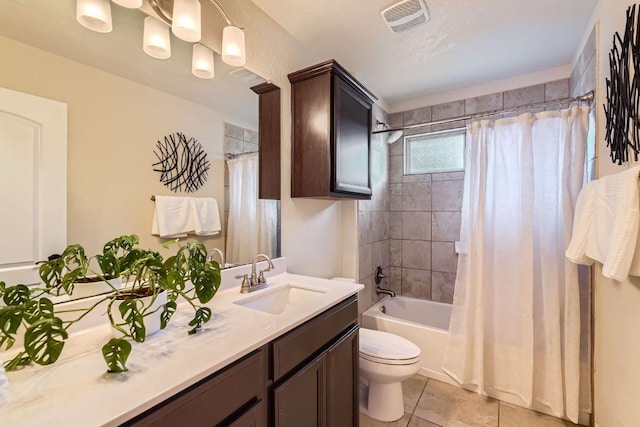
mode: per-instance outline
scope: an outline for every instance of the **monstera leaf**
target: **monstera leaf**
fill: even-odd
[[[211,319],[212,314],[211,310],[207,307],[197,307],[194,317],[189,323],[189,327],[190,326],[194,327],[188,332],[190,335],[196,333],[198,329],[200,329],[202,325],[207,322]]]
[[[161,314],[161,329],[165,329],[170,319],[176,311],[177,305],[175,301],[168,301],[167,303],[163,305],[163,310]]]
[[[138,304],[139,300],[135,299],[130,299],[120,302],[119,311],[123,319],[129,327],[131,337],[137,342],[143,342],[146,337],[146,329],[144,323],[144,317],[138,308]]]
[[[69,337],[60,318],[53,317],[51,318],[43,318],[37,321],[28,328],[25,334],[25,351],[33,361],[41,365],[47,365],[55,362],[58,358],[64,346],[64,341]]]
[[[102,348],[103,357],[108,367],[108,372],[117,373],[124,372],[128,370],[126,367],[126,362],[130,354],[132,348],[130,343],[125,338],[113,338],[105,344]]]

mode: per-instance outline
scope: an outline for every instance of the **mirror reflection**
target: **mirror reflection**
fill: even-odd
[[[13,167],[20,172],[19,177],[3,176],[2,197],[10,202],[3,205],[22,221],[19,227],[6,226],[0,266],[0,279],[10,283],[38,283],[36,262],[62,251],[67,244],[81,243],[89,255],[100,252],[105,242],[124,234],[139,234],[141,246],[167,253],[161,245],[167,240],[151,234],[155,204],[149,196],[181,196],[216,199],[222,226],[217,234],[185,237],[202,241],[215,259],[222,263],[221,253],[225,255],[226,265],[250,262],[259,251],[279,257],[279,202],[257,200],[258,98],[249,88],[265,80],[245,69],[228,66],[214,53],[215,78],[202,80],[191,73],[193,45],[171,35],[171,58],[161,60],[145,55],[142,43],[146,13],[111,4],[113,31],[103,34],[88,30],[76,22],[76,0],[32,0],[28,2],[3,2],[3,12],[0,16],[0,49],[3,53],[3,65],[0,69],[0,88],[6,89],[0,102],[0,149],[7,164],[37,165],[33,168]],[[203,185],[192,193],[175,193],[163,185],[152,166],[157,160],[154,151],[157,142],[176,132],[181,132],[201,143],[211,165]],[[25,158],[25,145],[20,145],[22,161],[9,153],[16,140],[9,137],[7,116],[34,122],[32,110],[12,111],[18,103],[10,97],[16,94],[66,108],[66,153],[62,156],[46,156],[47,139],[26,139],[34,150]],[[28,215],[23,215],[26,197],[20,197],[21,207],[11,202],[11,191],[22,194],[30,184],[34,193]],[[66,177],[47,180],[40,167],[66,172]],[[58,207],[56,214],[46,213],[46,207]],[[59,221],[57,226],[49,226],[54,215]],[[47,189],[55,182],[59,194]],[[42,235],[53,234],[52,240]]]

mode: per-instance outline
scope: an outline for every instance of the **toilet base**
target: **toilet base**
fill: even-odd
[[[401,382],[397,382],[389,384],[382,384],[369,381],[368,385],[362,382],[360,384],[360,412],[374,419],[384,422],[391,422],[400,419],[404,414],[404,406]]]

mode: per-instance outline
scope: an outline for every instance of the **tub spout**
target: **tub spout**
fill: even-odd
[[[378,286],[376,288],[376,293],[377,295],[381,294],[385,294],[391,296],[391,297],[395,297],[396,295],[394,291],[389,289],[384,289]]]

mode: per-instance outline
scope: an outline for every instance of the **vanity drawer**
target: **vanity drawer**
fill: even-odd
[[[223,371],[203,380],[128,422],[124,426],[134,426],[173,427],[182,425],[192,427],[229,425],[229,420],[243,421],[246,417],[265,417],[261,401],[264,397],[266,386],[266,351],[262,348],[242,359]],[[249,422],[236,424],[240,426],[255,424]]]
[[[327,345],[351,325],[357,322],[357,296],[349,298],[286,334],[272,343],[273,356],[273,381],[276,381]]]

